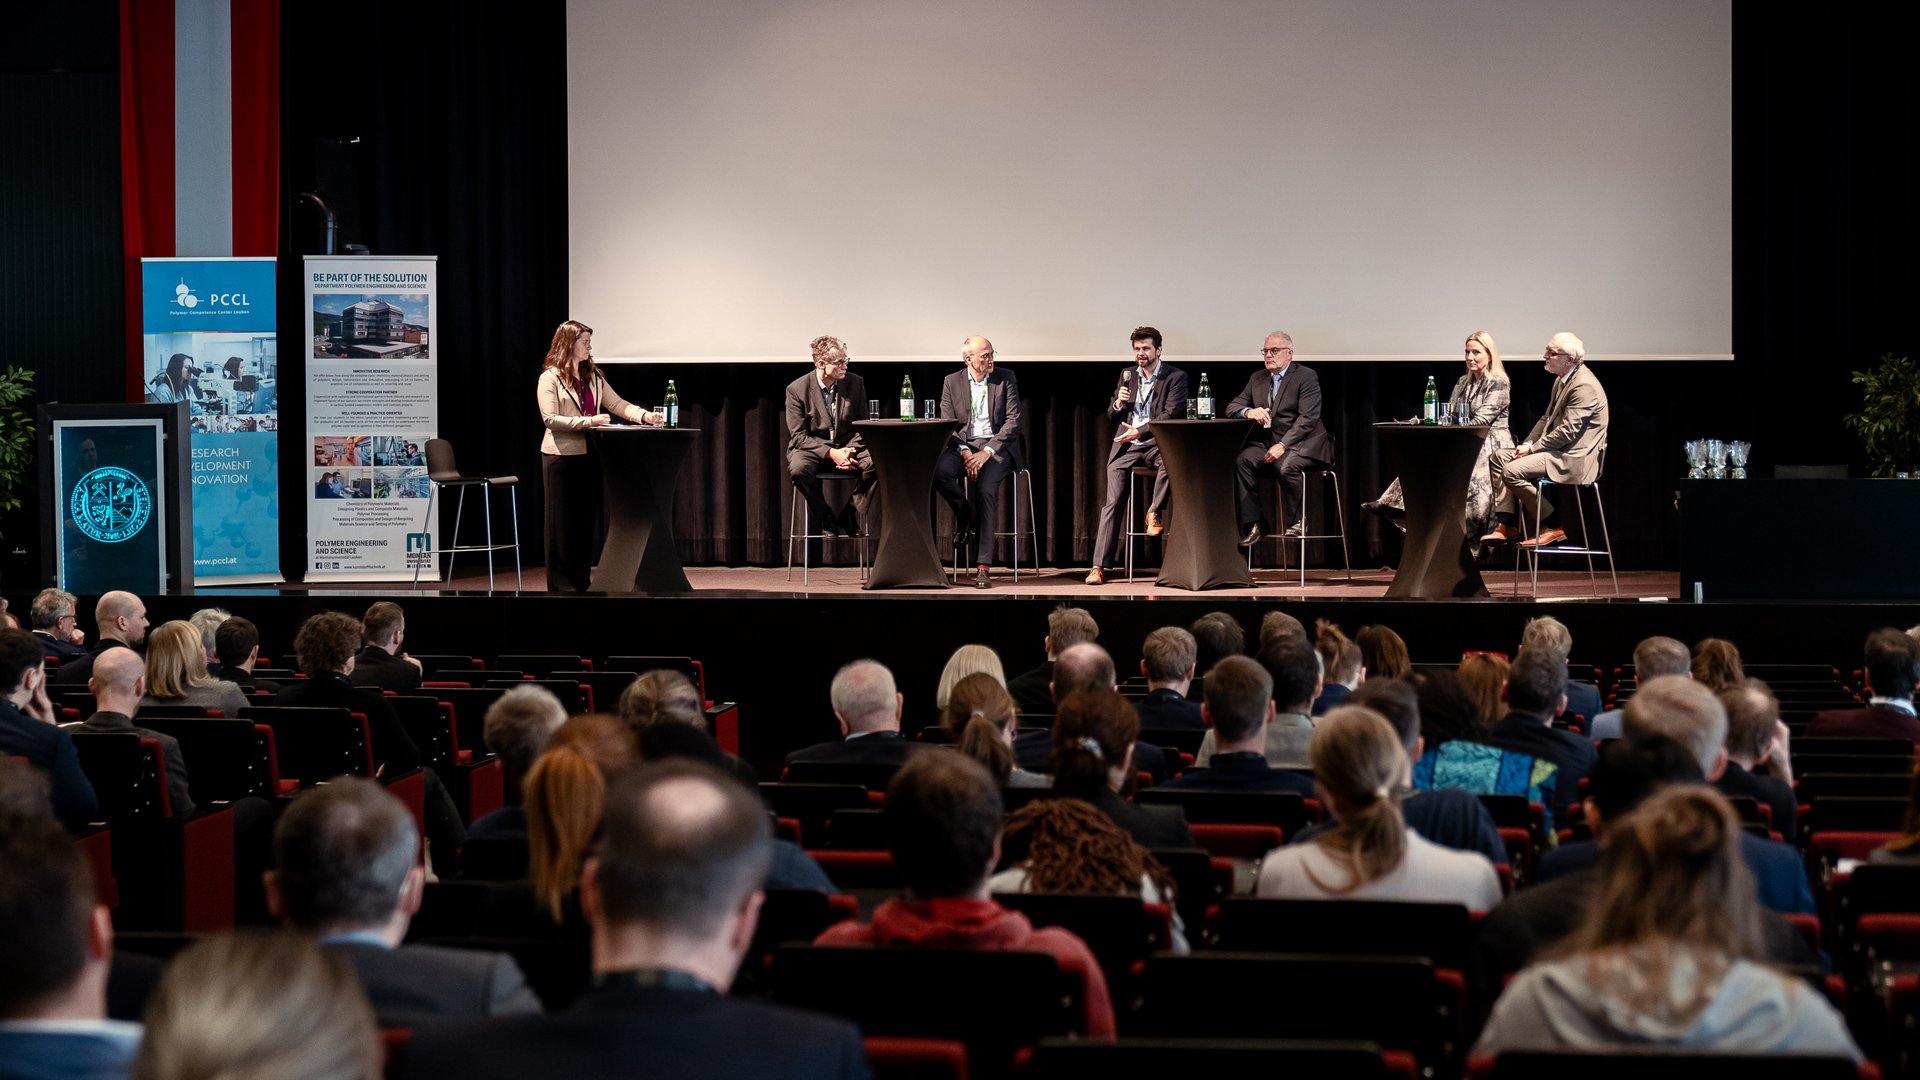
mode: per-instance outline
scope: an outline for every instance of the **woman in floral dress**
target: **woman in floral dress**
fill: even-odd
[[[1448,407],[1457,414],[1463,402],[1470,411],[1470,423],[1490,426],[1470,476],[1463,527],[1478,555],[1479,539],[1485,532],[1497,509],[1496,499],[1510,499],[1504,488],[1494,482],[1489,461],[1495,449],[1510,449],[1515,445],[1508,424],[1511,385],[1492,336],[1484,330],[1475,332],[1466,339],[1464,353],[1467,372],[1459,378],[1448,397]],[[1363,508],[1386,516],[1404,529],[1404,503],[1400,480],[1396,477],[1377,501],[1363,503]]]

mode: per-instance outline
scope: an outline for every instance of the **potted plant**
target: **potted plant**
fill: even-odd
[[[21,508],[24,494],[33,482],[34,457],[34,419],[21,405],[32,393],[34,373],[26,368],[10,367],[0,373],[0,520]]]
[[[1920,368],[1908,357],[1893,357],[1889,352],[1875,369],[1852,372],[1851,381],[1862,388],[1863,404],[1861,409],[1842,418],[1845,427],[1862,438],[1874,476],[1887,477],[1920,473]]]

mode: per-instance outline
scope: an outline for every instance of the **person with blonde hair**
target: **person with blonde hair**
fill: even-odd
[[[1410,769],[1407,753],[1392,725],[1376,711],[1347,705],[1329,712],[1319,723],[1310,746],[1315,786],[1337,825],[1308,842],[1274,850],[1261,862],[1255,892],[1262,897],[1298,899],[1361,899],[1456,903],[1478,912],[1491,909],[1502,898],[1498,876],[1484,854],[1450,849],[1427,840],[1406,825],[1397,797]]]
[[[977,644],[964,644],[954,651],[943,668],[935,695],[935,707],[942,710],[947,708],[952,690],[961,681],[975,674],[986,674],[1004,688],[1007,682],[1001,660],[992,648]]]
[[[1466,371],[1455,383],[1444,405],[1452,414],[1467,411],[1466,424],[1487,424],[1488,429],[1480,447],[1470,476],[1465,506],[1464,527],[1477,555],[1482,534],[1490,527],[1498,511],[1512,512],[1512,492],[1497,483],[1492,466],[1494,452],[1511,450],[1514,444],[1508,421],[1512,386],[1491,333],[1480,329],[1466,337],[1464,351]],[[1362,503],[1363,509],[1383,515],[1404,530],[1405,505],[1401,482],[1397,476],[1376,500]]]
[[[981,763],[1004,787],[1043,788],[1051,784],[1047,777],[1017,767],[1013,751],[1018,712],[1010,693],[989,673],[976,673],[959,680],[952,689],[942,715],[941,725],[959,752]]]
[[[1741,856],[1741,824],[1724,797],[1700,784],[1678,784],[1659,791],[1608,828],[1597,892],[1564,954],[1521,971],[1497,1001],[1474,1053],[1494,1055],[1511,1051],[1596,1051],[1625,1046],[1767,1054],[1825,1054],[1863,1060],[1843,1020],[1821,994],[1798,979],[1767,968],[1751,874]]]
[[[185,620],[172,620],[149,633],[145,664],[146,692],[139,705],[191,705],[219,711],[226,717],[235,718],[248,703],[246,696],[237,684],[212,677],[208,672],[202,632]]]

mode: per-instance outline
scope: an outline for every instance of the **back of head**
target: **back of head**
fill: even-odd
[[[1420,682],[1416,690],[1422,726],[1422,735],[1430,749],[1455,740],[1477,741],[1483,737],[1487,721],[1481,702],[1466,680],[1452,672],[1441,670],[1430,674]]]
[[[1501,692],[1506,685],[1510,669],[1508,659],[1486,652],[1463,657],[1457,669],[1459,679],[1465,690],[1471,695],[1477,709],[1479,725],[1491,724],[1499,719],[1502,713]]]
[[[1394,870],[1403,858],[1406,846],[1404,821],[1394,796],[1406,773],[1408,760],[1397,733],[1383,717],[1369,709],[1349,705],[1332,709],[1318,721],[1309,750],[1316,786],[1330,798],[1339,825],[1315,839],[1348,873],[1345,882],[1315,882],[1331,892],[1348,893]]]
[[[120,637],[119,632],[112,627],[121,618],[136,618],[145,606],[139,597],[130,592],[115,590],[102,594],[96,602],[95,611],[96,625],[102,636]]]
[[[641,674],[623,690],[619,702],[619,716],[635,730],[660,722],[671,722],[706,728],[704,705],[694,684],[684,673],[665,670],[653,670]]]
[[[1056,658],[1067,649],[1075,645],[1095,642],[1099,634],[1098,624],[1086,610],[1066,605],[1059,605],[1048,615],[1048,637],[1050,649]]]
[[[565,708],[556,696],[543,686],[525,685],[511,688],[501,695],[486,711],[483,723],[483,738],[487,750],[500,757],[508,781],[516,783],[525,776],[552,736],[567,719]]]
[[[419,862],[419,834],[406,807],[374,780],[343,778],[308,790],[294,799],[275,826],[273,842],[277,882],[287,921],[309,932],[329,932],[383,926],[393,914],[409,871]]]
[[[1003,805],[998,784],[980,764],[962,754],[934,751],[912,755],[889,783],[884,805],[884,815],[894,861],[911,892],[922,899],[971,896],[980,888],[992,866],[1002,821]]]
[[[1730,756],[1737,758],[1748,764],[1759,760],[1769,751],[1780,720],[1779,703],[1765,682],[1749,678],[1743,685],[1721,692],[1718,697],[1727,717],[1726,745]]]
[[[133,649],[110,649],[97,656],[91,670],[89,685],[95,694],[97,707],[103,710],[123,711],[130,716],[137,706],[139,682],[149,666]]]
[[[1005,826],[1009,835],[1026,833],[1028,856],[1024,864],[1028,891],[1082,895],[1141,895],[1143,878],[1154,881],[1166,899],[1174,896],[1170,877],[1150,853],[1103,812],[1079,799],[1049,799],[1033,802],[1010,815]]]
[[[187,621],[200,633],[203,653],[207,655],[215,655],[217,629],[226,620],[232,616],[226,610],[216,607],[198,609],[190,615]]]
[[[1393,728],[1407,754],[1411,756],[1422,731],[1421,711],[1417,691],[1406,679],[1370,679],[1354,691],[1345,704],[1371,710],[1384,718]]]
[[[1142,648],[1142,657],[1146,679],[1151,683],[1176,683],[1186,679],[1193,673],[1197,660],[1197,643],[1189,632],[1176,626],[1158,628],[1147,636]]]
[[[341,612],[325,611],[309,617],[295,634],[294,649],[299,670],[311,677],[341,670],[357,651],[362,639],[362,627],[358,620]]]
[[[1282,638],[1296,639],[1306,641],[1308,637],[1305,627],[1298,618],[1284,611],[1276,609],[1267,612],[1262,619],[1259,630],[1257,647],[1263,647],[1270,641]]]
[[[1890,628],[1873,631],[1867,640],[1864,651],[1864,667],[1874,695],[1903,700],[1912,699],[1920,674],[1920,644],[1903,632]]]
[[[1603,823],[1616,820],[1632,810],[1655,792],[1675,783],[1701,783],[1705,776],[1690,748],[1664,735],[1653,734],[1640,737],[1612,740],[1599,751],[1590,775],[1589,796]]]
[[[19,689],[28,672],[43,667],[44,651],[37,638],[29,632],[15,628],[0,629],[0,696],[10,694]]]
[[[1654,636],[1644,639],[1636,645],[1633,654],[1637,682],[1665,675],[1688,675],[1691,669],[1691,656],[1685,643],[1671,637]]]
[[[1272,677],[1262,665],[1245,656],[1229,656],[1221,659],[1209,673],[1204,689],[1204,700],[1213,729],[1221,743],[1240,743],[1252,738],[1259,733],[1267,717],[1273,694]]]
[[[578,885],[580,868],[603,814],[608,777],[633,766],[636,750],[632,732],[617,719],[600,713],[570,717],[550,738],[546,751],[538,758],[521,783],[528,833],[529,874],[536,897],[555,921],[563,921],[567,901]]]
[[[224,669],[237,669],[246,662],[260,641],[258,627],[250,620],[240,616],[230,616],[219,624],[214,633],[215,656]]]
[[[1381,625],[1371,625],[1360,628],[1354,639],[1360,650],[1363,663],[1371,678],[1401,678],[1410,673],[1412,668],[1409,651],[1403,639],[1389,627]]]
[[[1095,644],[1082,642],[1058,652],[1052,676],[1052,692],[1056,705],[1075,692],[1082,690],[1109,690],[1117,685],[1117,673],[1113,660],[1105,649]]]
[[[890,670],[875,660],[863,659],[846,664],[835,675],[830,686],[830,698],[833,709],[845,722],[850,732],[863,733],[897,729],[899,721],[899,699],[894,678]]]
[[[1704,639],[1695,646],[1691,662],[1692,677],[1714,693],[1737,686],[1746,679],[1740,651],[1732,642],[1717,638]]]
[[[1268,672],[1272,680],[1273,701],[1279,710],[1301,712],[1311,705],[1321,678],[1320,657],[1305,637],[1278,636],[1262,640],[1255,658]]]
[[[1060,701],[1053,728],[1053,746],[1049,763],[1055,791],[1088,799],[1108,787],[1108,771],[1122,764],[1139,733],[1138,711],[1121,695],[1108,687],[1076,691]]]
[[[978,761],[1000,782],[1004,783],[1012,771],[1014,759],[1005,737],[1008,728],[1016,719],[1015,703],[1006,688],[989,673],[976,673],[959,680],[952,688],[942,715],[942,726],[961,753]]]
[[[772,861],[772,839],[764,805],[755,795],[714,768],[690,761],[674,760],[642,767],[622,776],[608,792],[601,835],[593,851],[602,918],[609,924],[642,924],[689,940],[712,938],[749,895],[761,887]]]
[[[641,729],[637,736],[637,748],[640,762],[654,765],[669,760],[687,760],[701,762],[733,777],[733,764],[726,751],[706,731],[684,724],[657,724]]]
[[[48,814],[0,820],[0,958],[0,1020],[29,1018],[70,990],[80,977],[88,960],[94,903],[93,886],[86,860],[64,829]]]
[[[1200,675],[1206,675],[1219,660],[1227,656],[1244,654],[1245,638],[1244,630],[1236,619],[1224,612],[1213,612],[1202,616],[1189,627],[1189,632],[1195,637],[1197,651],[1196,662]]]
[[[19,823],[39,822],[52,820],[51,783],[47,772],[30,764],[22,758],[0,754],[0,837],[4,837]]]
[[[1565,624],[1551,616],[1541,616],[1529,620],[1523,631],[1520,642],[1521,652],[1531,648],[1544,650],[1565,664],[1572,651],[1572,636]]]
[[[44,589],[34,597],[28,609],[31,629],[52,631],[60,619],[77,613],[77,598],[72,594],[53,588]]]
[[[1542,718],[1550,718],[1558,714],[1567,683],[1567,667],[1564,659],[1546,649],[1523,647],[1509,667],[1506,685],[1506,703],[1510,711]]]
[[[372,1011],[349,962],[300,936],[256,931],[210,937],[189,947],[171,962],[145,1015],[145,1033],[131,1072],[139,1080],[370,1080],[380,1075],[382,1050]]]
[[[362,616],[363,640],[370,644],[385,645],[391,642],[396,634],[404,629],[404,612],[399,604],[388,601],[379,601],[371,605]]]
[[[1358,678],[1363,664],[1358,646],[1348,638],[1337,625],[1326,619],[1318,619],[1316,623],[1314,646],[1321,658],[1325,678],[1331,683],[1351,684]]]
[[[145,664],[149,695],[159,698],[182,698],[194,685],[207,679],[201,632],[184,620],[174,620],[163,624],[149,633]]]
[[[1003,687],[1007,684],[1004,669],[996,652],[985,645],[967,644],[959,647],[949,658],[943,669],[936,691],[935,702],[937,708],[946,709],[955,685],[972,675],[983,674],[990,676]]]
[[[1710,775],[1727,741],[1728,722],[1725,710],[1712,691],[1698,681],[1679,676],[1662,676],[1642,684],[1625,705],[1622,730],[1625,737],[1631,739],[1652,735],[1664,736],[1682,744],[1692,753],[1703,774]]]

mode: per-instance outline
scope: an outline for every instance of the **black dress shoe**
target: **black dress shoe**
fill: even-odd
[[[989,567],[978,567],[975,585],[977,589],[985,590],[991,587]]]
[[[1248,527],[1238,543],[1242,547],[1252,547],[1265,535],[1259,523],[1254,523]]]

